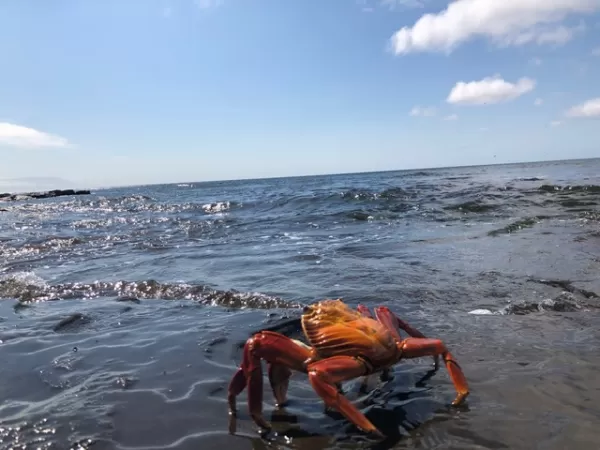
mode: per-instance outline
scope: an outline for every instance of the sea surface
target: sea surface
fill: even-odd
[[[92,191],[91,195],[0,203],[0,449],[302,449],[560,449],[597,450],[600,446],[600,196],[600,160],[573,161],[307,177],[126,187]],[[261,438],[248,415],[245,392],[238,398],[239,414],[235,434],[230,434],[226,399],[228,382],[241,358],[240,345],[255,331],[269,326],[289,334],[304,305],[325,298],[341,298],[351,305],[386,305],[429,337],[441,338],[461,364],[472,389],[464,408],[449,407],[456,393],[444,366],[432,373],[431,357],[404,361],[394,367],[392,380],[368,379],[367,391],[360,391],[361,379],[344,383],[344,392],[387,437],[383,442],[370,440],[340,415],[326,410],[302,373],[291,379],[289,407],[278,411],[265,378],[264,412],[275,432]]]

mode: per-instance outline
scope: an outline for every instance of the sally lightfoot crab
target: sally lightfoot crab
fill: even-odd
[[[285,404],[289,381],[292,371],[306,373],[313,388],[327,406],[339,412],[362,431],[383,437],[380,432],[338,389],[342,382],[358,377],[363,377],[379,372],[386,372],[402,359],[432,356],[437,369],[439,355],[443,358],[458,395],[451,405],[461,405],[469,394],[468,383],[458,363],[441,340],[428,338],[395,315],[385,306],[376,307],[374,318],[366,306],[359,305],[355,311],[339,299],[321,301],[306,307],[301,318],[302,328],[309,345],[272,331],[260,331],[249,338],[244,346],[242,363],[230,381],[228,393],[229,414],[236,415],[236,397],[247,387],[248,406],[251,417],[256,424],[266,430],[272,428],[262,415],[263,391],[263,375],[261,363],[263,359],[267,362],[269,382],[278,407]],[[403,339],[399,330],[406,332],[410,336]]]

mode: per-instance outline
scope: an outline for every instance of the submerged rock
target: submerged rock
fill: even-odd
[[[503,310],[503,314],[509,314],[524,315],[535,312],[551,311],[560,312],[574,312],[584,308],[577,299],[574,294],[565,291],[553,299],[544,299],[540,301],[526,301],[509,305]]]
[[[302,306],[300,303],[257,292],[240,292],[233,290],[216,290],[204,285],[191,285],[183,283],[161,283],[152,279],[137,282],[133,281],[105,282],[97,281],[91,284],[81,283],[68,283],[53,285],[42,284],[38,285],[11,277],[3,279],[0,276],[0,298],[12,298],[17,300],[16,308],[23,308],[35,302],[65,299],[88,299],[100,297],[116,297],[116,301],[137,303],[146,299],[185,300],[196,301],[202,304],[232,308],[275,309],[280,308],[298,309]]]
[[[80,313],[75,313],[63,319],[57,324],[52,328],[56,332],[64,331],[73,327],[77,327],[84,324],[91,322],[91,318],[84,314]]]
[[[495,311],[487,309],[477,309],[469,311],[468,314],[473,315],[525,315],[533,313],[546,312],[576,312],[588,307],[595,307],[592,305],[586,304],[579,300],[575,294],[564,290],[561,294],[554,298],[547,298],[539,301],[535,300],[527,300],[511,304],[499,310]]]

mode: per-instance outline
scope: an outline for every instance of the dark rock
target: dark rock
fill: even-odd
[[[81,313],[75,313],[61,320],[58,324],[54,326],[53,330],[56,332],[62,331],[74,325],[76,326],[87,323],[91,322],[91,318]]]
[[[528,281],[542,284],[554,287],[559,288],[570,293],[583,295],[586,299],[596,298],[600,298],[595,292],[579,288],[573,286],[572,282],[568,280],[551,280],[530,278]]]
[[[130,302],[138,304],[142,303],[141,302],[139,298],[131,296],[121,296],[116,299],[117,302]]]
[[[91,194],[91,190],[79,190],[67,189],[65,190],[54,190],[39,192],[33,192],[16,194],[4,193],[0,193],[0,199],[6,201],[15,201],[33,199],[39,199],[52,198],[62,196],[66,196],[87,195]]]
[[[546,185],[541,185],[538,189],[539,191],[552,192],[558,191],[562,189],[560,186],[552,185],[548,185],[544,184]]]
[[[120,376],[115,380],[115,384],[123,389],[128,389],[132,387],[137,383],[138,379],[136,378],[123,375],[124,376]]]
[[[544,300],[544,308],[560,312],[573,312],[578,310],[582,308],[576,297],[570,292],[564,292],[552,300]]]
[[[559,312],[574,312],[582,309],[583,307],[573,294],[565,291],[553,299],[546,299],[539,301],[528,301],[512,304],[506,307],[503,312],[505,314],[524,315],[536,312],[550,311]]]

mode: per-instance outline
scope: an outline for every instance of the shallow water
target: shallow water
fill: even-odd
[[[279,179],[130,187],[94,191],[92,195],[0,203],[0,277],[0,448],[107,448],[298,449],[363,448],[386,449],[596,449],[600,447],[600,352],[600,277],[600,160]],[[464,368],[472,391],[465,408],[448,408],[456,393],[445,369],[430,374],[431,359],[417,359],[396,365],[392,381],[371,380],[366,394],[359,391],[360,379],[344,384],[345,392],[388,437],[384,442],[371,442],[338,414],[327,412],[303,375],[292,377],[289,407],[277,412],[266,382],[264,411],[277,433],[261,439],[247,414],[245,392],[238,400],[240,411],[235,435],[229,434],[225,388],[241,356],[238,346],[252,331],[299,316],[302,305],[326,297],[341,297],[351,304],[387,305],[427,335],[443,339]]]

